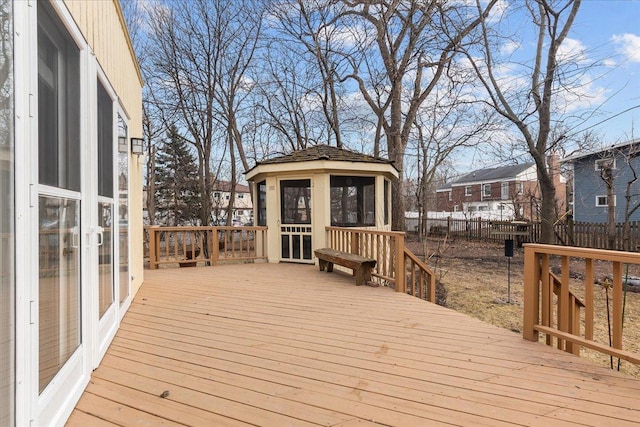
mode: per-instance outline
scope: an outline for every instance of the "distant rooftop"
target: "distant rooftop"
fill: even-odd
[[[439,190],[450,188],[455,185],[460,185],[473,182],[483,182],[504,180],[514,178],[521,173],[535,165],[532,161],[527,163],[498,167],[488,168],[476,170],[465,175],[440,187]]]
[[[616,150],[620,150],[629,147],[633,145],[640,145],[640,139],[635,139],[627,141],[621,143],[615,144],[609,146],[605,146],[599,149],[584,151],[575,154],[567,157],[562,160],[562,162],[571,162],[575,160],[590,156],[601,153],[605,153],[609,151]]]

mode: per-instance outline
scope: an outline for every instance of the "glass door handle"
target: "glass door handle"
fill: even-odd
[[[76,226],[72,228],[71,245],[72,248],[77,249],[79,246],[79,234],[78,227]]]
[[[104,241],[104,235],[103,237],[104,229],[105,228],[98,226],[100,227],[97,227],[96,231],[98,239],[97,247],[98,245],[98,247],[103,245]]]

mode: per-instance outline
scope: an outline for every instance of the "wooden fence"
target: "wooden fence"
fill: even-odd
[[[496,242],[503,242],[509,230],[518,230],[516,239],[521,243],[538,243],[541,230],[540,222],[519,222],[488,220],[480,218],[468,219],[469,220],[448,218],[427,219],[427,231],[430,236],[442,236],[447,235],[453,237]],[[609,236],[608,225],[604,223],[594,223],[568,221],[559,223],[554,226],[554,245],[571,246],[599,249],[628,250],[634,252],[640,251],[640,222],[630,222],[629,233],[624,233],[623,224],[616,224],[615,231],[615,246],[609,249]]]

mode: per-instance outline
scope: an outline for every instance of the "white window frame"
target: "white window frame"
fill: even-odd
[[[470,197],[468,196],[472,196],[472,186],[468,185],[469,186],[465,186],[465,196]]]
[[[613,162],[612,167],[612,169],[617,169],[616,157],[605,157],[607,158],[602,158],[596,159],[594,163],[594,167],[596,171],[601,171],[602,169],[601,164],[605,163],[606,162]]]
[[[606,195],[596,195],[595,198],[595,206],[598,207],[608,207],[608,196]],[[616,196],[617,195],[614,195],[613,204],[613,206],[616,206],[616,201],[617,203]],[[601,204],[599,203],[601,198],[605,199],[604,200],[604,204]]]
[[[451,201],[452,201],[452,190],[448,191],[448,200]]]
[[[501,185],[501,199],[504,200],[508,200],[509,198],[509,182],[502,182]]]
[[[491,184],[483,184],[482,187],[482,191],[483,197],[491,197]],[[487,190],[488,188],[488,192]]]

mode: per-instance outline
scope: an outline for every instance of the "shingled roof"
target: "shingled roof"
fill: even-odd
[[[481,169],[471,172],[454,181],[446,184],[437,189],[442,190],[467,183],[476,182],[492,182],[515,178],[519,174],[535,165],[531,162],[529,163],[525,163],[500,167]]]
[[[255,165],[267,164],[288,163],[306,161],[326,160],[331,161],[360,162],[386,164],[393,164],[391,160],[371,156],[359,153],[342,148],[339,148],[327,145],[316,145],[305,149],[294,151],[289,154],[264,160]]]

